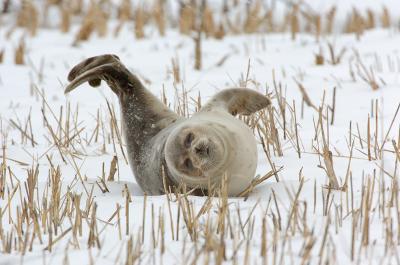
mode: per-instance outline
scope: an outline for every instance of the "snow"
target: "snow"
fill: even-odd
[[[109,24],[109,34],[104,38],[94,36],[74,48],[72,44],[79,25],[74,25],[68,35],[54,29],[40,29],[35,37],[25,36],[23,30],[18,29],[7,39],[8,26],[0,28],[0,47],[5,49],[4,61],[0,66],[0,145],[6,147],[7,164],[15,177],[6,177],[7,193],[0,201],[0,228],[5,235],[16,228],[9,220],[17,221],[17,207],[26,195],[24,187],[15,196],[8,211],[7,196],[11,191],[11,180],[19,180],[22,187],[27,175],[27,170],[39,166],[37,195],[41,202],[51,190],[49,183],[50,159],[54,167],[60,166],[62,194],[66,194],[68,190],[75,194],[82,194],[81,209],[85,210],[87,193],[93,191],[93,201],[97,206],[97,225],[101,248],[88,248],[90,218],[83,220],[83,233],[75,242],[71,231],[54,244],[52,251],[45,250],[50,236],[43,234],[43,244],[36,238],[33,242],[32,249],[23,254],[14,249],[6,254],[0,238],[0,264],[125,264],[127,243],[125,215],[126,186],[133,200],[129,205],[129,232],[140,249],[141,264],[186,264],[198,259],[198,264],[207,263],[207,258],[202,249],[208,239],[200,236],[196,242],[192,242],[177,200],[170,202],[171,216],[166,196],[145,196],[136,183],[128,164],[124,160],[119,145],[109,140],[111,119],[106,100],[113,106],[118,119],[119,111],[117,98],[105,84],[98,89],[83,85],[65,97],[63,92],[69,70],[84,58],[105,53],[117,54],[128,68],[143,80],[151,80],[145,86],[159,97],[164,86],[169,101],[173,107],[176,89],[184,87],[194,99],[201,92],[202,102],[223,88],[238,86],[241,78],[245,76],[249,65],[250,88],[263,92],[267,89],[273,97],[273,104],[278,112],[279,107],[273,88],[273,71],[277,82],[282,84],[283,93],[290,106],[295,100],[300,143],[302,153],[300,159],[291,142],[283,139],[282,129],[278,126],[283,152],[282,158],[272,153],[271,159],[277,168],[282,167],[278,183],[273,177],[256,187],[248,198],[228,198],[233,238],[225,233],[226,265],[236,259],[239,264],[262,264],[261,249],[262,221],[267,220],[267,263],[301,264],[306,244],[314,239],[310,262],[314,265],[326,260],[331,264],[398,264],[399,224],[397,203],[389,204],[390,199],[397,201],[398,197],[392,198],[392,185],[399,176],[392,140],[399,142],[400,115],[394,116],[400,101],[400,67],[399,50],[400,36],[397,28],[367,30],[358,41],[354,34],[337,34],[325,37],[318,43],[312,35],[299,34],[294,42],[288,33],[259,34],[227,36],[222,40],[204,39],[202,49],[204,70],[194,71],[194,44],[190,37],[180,35],[176,30],[168,30],[165,37],[160,37],[155,31],[149,30],[146,39],[136,40],[130,26],[125,26],[117,38],[112,37],[112,29],[117,25],[114,21]],[[318,113],[313,109],[304,105],[304,117],[300,116],[302,96],[293,78],[303,83],[313,104],[320,106],[325,94],[325,104],[331,105],[334,87],[336,87],[336,106],[334,124],[329,126],[330,148],[333,153],[334,168],[341,184],[345,181],[350,156],[349,125],[351,121],[354,143],[353,157],[350,164],[353,192],[330,191],[329,210],[325,215],[328,178],[324,170],[318,166],[323,159],[312,147]],[[55,145],[41,112],[45,112],[50,127],[58,133],[57,121],[62,107],[64,124],[67,108],[71,109],[71,135],[82,129],[81,136],[65,149],[64,161]],[[211,212],[198,217],[199,235],[203,235],[208,225],[215,226],[211,237],[217,251],[221,236],[215,232],[221,203],[221,199],[213,198]],[[369,244],[362,246],[362,235],[365,212],[360,219],[355,218],[362,204],[363,186],[367,186],[369,178],[373,187],[369,217]],[[373,146],[376,132],[379,147],[386,140],[381,159],[369,161],[365,141],[361,147],[358,137],[357,125],[362,139],[367,139],[367,122],[370,115]],[[328,59],[328,41],[335,44],[336,50],[346,47],[346,53],[338,65],[315,65],[315,56],[321,48]],[[375,72],[380,88],[375,91],[357,75],[355,50],[364,64]],[[107,176],[113,155],[118,155],[118,169],[115,182],[106,182],[109,192],[103,193],[96,183],[102,175],[102,165]],[[27,50],[26,65],[15,65],[13,59],[14,49],[24,35]],[[12,121],[24,128],[29,115],[31,117],[35,146],[28,140],[21,143],[21,134]],[[165,223],[165,252],[161,254],[160,239],[153,249],[152,225],[159,240],[159,216]],[[301,178],[304,182],[298,201],[298,219],[294,229],[291,221],[286,229],[296,192],[301,185]],[[266,174],[271,168],[259,142],[258,176]],[[182,83],[175,85],[171,71],[173,58],[178,60],[181,68]],[[188,196],[196,216],[208,197]],[[96,127],[98,112],[104,122],[97,142],[87,143]],[[118,204],[121,208],[121,240],[116,219],[108,220],[115,212]],[[378,127],[376,131],[375,111],[371,114],[371,103],[377,101],[379,110]],[[63,218],[60,230],[65,231],[75,223],[73,219]],[[348,10],[359,1],[339,1],[336,5]],[[314,8],[330,7],[331,1],[315,1]],[[274,220],[280,213],[282,230],[274,231]],[[354,242],[355,259],[351,261],[352,230],[356,231]],[[363,7],[381,8],[377,1],[369,1]],[[354,81],[350,75],[349,64],[353,65],[356,77]],[[143,215],[145,205],[145,219],[144,240],[142,243]],[[215,65],[228,53],[228,57],[221,67]],[[77,167],[84,179],[83,186],[77,175]],[[179,239],[175,238],[179,213]],[[215,263],[216,251],[211,253],[210,262]],[[171,234],[171,219],[174,227],[174,238]],[[392,6],[398,5],[396,1],[386,1]],[[32,233],[32,225],[25,232]],[[271,246],[277,241],[276,250]]]

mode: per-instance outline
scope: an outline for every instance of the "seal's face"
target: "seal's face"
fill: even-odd
[[[227,144],[226,134],[220,133],[215,124],[205,122],[198,124],[187,124],[175,129],[170,135],[167,140],[165,148],[166,156],[166,161],[169,169],[177,180],[182,179],[190,185],[206,185],[208,180],[212,180],[215,176],[222,174],[227,166],[229,152]]]

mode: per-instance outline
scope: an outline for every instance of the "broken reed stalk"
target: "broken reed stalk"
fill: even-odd
[[[326,33],[331,34],[333,31],[333,27],[336,14],[336,10],[337,10],[336,6],[334,6],[328,11],[327,18],[327,22],[325,30]]]
[[[353,150],[354,146],[355,138],[354,138],[348,140],[351,141],[351,145],[350,150],[349,160],[346,172],[346,174],[343,186],[342,185],[342,190],[346,191],[347,193],[348,184],[348,180],[351,174],[351,163],[353,155]]]
[[[278,183],[279,182],[279,178],[277,173],[275,163],[273,163],[270,157],[269,151],[268,151],[263,138],[261,135],[260,130],[261,129],[257,128],[257,131],[261,141],[261,144],[263,148],[264,154],[265,152],[268,161],[272,169],[274,170],[275,174],[275,179]]]
[[[379,146],[379,151],[382,157],[382,155],[383,149],[386,143],[390,132],[396,119],[400,109],[400,103],[399,103],[396,110],[389,127],[387,131],[380,147]]]
[[[277,152],[278,156],[283,156],[283,153],[279,137],[278,130],[275,124],[275,121],[273,113],[274,113],[274,108],[270,106],[268,106],[269,119],[270,127],[270,133],[272,137],[275,148],[275,149]]]
[[[146,215],[147,199],[147,195],[145,192],[144,197],[143,207],[142,218],[142,227],[141,236],[141,240],[142,244],[144,242],[145,234]]]
[[[291,200],[291,204],[285,229],[283,232],[284,232],[284,236],[281,245],[281,249],[280,264],[283,264],[284,255],[284,251],[287,240],[288,239],[289,231],[290,226],[293,221],[293,217],[294,217],[297,211],[298,207],[298,202],[300,194],[304,185],[304,179],[301,179],[299,186],[295,195],[292,201]]]
[[[129,0],[122,0],[120,5],[118,8],[118,19],[123,22],[127,21],[132,18],[132,14],[131,11],[133,10],[131,1]]]
[[[25,63],[25,51],[26,53],[25,46],[25,42],[23,38],[21,38],[19,42],[18,46],[15,50],[15,55],[14,60],[15,64],[20,65],[24,65]]]
[[[285,141],[286,139],[286,100],[282,92],[282,87],[281,83],[277,84],[275,75],[275,71],[273,68],[272,73],[273,84],[274,88],[277,99],[280,112],[282,118],[283,130],[283,137]],[[279,86],[279,91],[278,89]]]
[[[322,48],[320,46],[318,54],[315,54],[315,64],[318,65],[323,65],[325,61],[325,60],[324,56],[322,52]]]
[[[368,68],[366,67],[361,58],[361,57],[357,51],[354,51],[356,59],[356,63],[357,73],[360,78],[370,86],[372,90],[377,90],[381,87],[380,86],[378,83],[374,72],[372,66]]]
[[[290,25],[291,35],[291,39],[294,40],[296,39],[296,36],[299,31],[299,20],[298,16],[299,10],[299,4],[292,4],[292,9],[290,15]]]
[[[107,181],[114,181],[114,177],[117,170],[117,166],[118,160],[117,156],[114,156],[111,162],[109,175],[108,176]]]
[[[333,125],[334,123],[335,114],[336,106],[336,85],[333,90],[332,105],[328,107],[331,111],[331,120],[330,125]]]
[[[225,28],[222,22],[220,22],[220,23],[217,30],[215,32],[214,36],[217,40],[221,40],[225,37],[226,33]]]
[[[106,101],[109,113],[111,118],[112,130],[111,130],[112,132],[115,131],[120,148],[120,150],[126,163],[128,163],[122,143],[122,139],[121,132],[118,126],[115,113],[114,106],[111,107],[111,106],[107,99]]]
[[[5,49],[3,48],[0,52],[0,64],[3,63],[4,59]]]
[[[181,34],[189,35],[191,31],[195,28],[195,22],[196,2],[191,1],[193,2],[188,3],[180,2],[179,5],[180,5],[179,10],[179,29]]]
[[[212,10],[207,4],[207,2],[206,1],[203,14],[203,18],[201,19],[204,21],[202,27],[202,29],[205,33],[206,37],[215,36],[216,28],[214,18],[214,14]]]
[[[399,161],[400,163],[400,151],[398,146],[397,145],[395,140],[392,140],[392,144],[394,148],[395,154],[398,162]]]
[[[195,58],[194,65],[194,69],[199,70],[201,70],[201,63],[202,65],[201,58],[201,32],[200,29],[197,33],[197,35],[194,39]]]
[[[308,105],[306,106],[312,107],[314,110],[319,111],[318,107],[314,104],[312,102],[310,98],[303,85],[295,79],[294,79],[303,97],[304,102]]]
[[[295,100],[293,100],[293,107],[294,123],[295,128],[296,144],[298,156],[299,160],[301,157],[301,153],[299,141],[298,128],[296,113]]]
[[[145,16],[143,8],[144,7],[138,6],[136,10],[135,9],[134,20],[134,26],[135,24],[134,30],[136,39],[141,39],[145,37],[144,28],[145,23],[144,19],[145,20],[144,16]]]
[[[160,35],[163,36],[165,35],[166,27],[166,23],[165,4],[165,0],[159,0],[154,2],[153,12],[153,16],[156,23],[157,28]]]
[[[263,17],[260,17],[261,5],[261,1],[257,0],[256,2],[255,0],[253,5],[249,4],[247,8],[246,16],[243,28],[243,32],[248,33],[253,33],[257,32],[260,25],[263,21]]]
[[[95,31],[100,37],[104,37],[107,33],[108,28],[107,27],[107,22],[109,15],[104,11],[105,7],[104,9],[100,3],[91,2],[86,15],[84,17],[80,28],[74,40],[73,45],[75,45],[82,41],[88,40]]]
[[[179,58],[177,57],[172,59],[171,58],[172,66],[172,71],[174,79],[174,83],[180,83],[181,81],[180,73],[180,69]],[[164,104],[166,104],[166,100],[165,100]],[[163,98],[167,99],[165,97]]]
[[[34,3],[34,1],[26,0],[22,0],[21,8],[19,10],[17,16],[17,26],[26,28],[30,34],[31,36],[35,36],[37,33],[38,28],[39,24],[39,14],[37,9]]]
[[[340,53],[336,53],[335,46],[333,43],[329,42],[327,44],[329,52],[330,58],[330,60],[328,60],[328,63],[335,65],[340,64],[341,61],[347,50],[347,48],[346,47],[342,47],[342,49],[338,52]]]
[[[93,22],[89,20],[86,20],[81,26],[81,27],[78,33],[75,38],[74,44],[76,44],[80,41],[83,41],[88,40],[94,29]]]
[[[253,191],[255,187],[271,177],[274,176],[284,168],[282,167],[278,168],[280,169],[274,170],[274,169],[269,172],[263,176],[261,178],[260,176],[253,179],[250,185],[243,191],[237,196],[240,197],[247,197]]]
[[[60,28],[61,32],[65,33],[69,32],[71,23],[71,18],[70,16],[71,12],[68,6],[64,5],[62,5],[61,7],[60,5],[61,19]]]
[[[387,7],[385,6],[384,5],[383,10],[381,17],[381,24],[383,28],[389,28],[391,24],[391,18],[390,13]]]
[[[367,130],[367,144],[368,156],[368,160],[370,161],[372,160],[371,153],[371,130],[370,121],[370,117],[368,114]]]
[[[205,5],[205,1],[203,0],[201,6],[200,10],[200,14],[197,14],[197,15],[196,36],[194,37],[195,51],[195,62],[194,69],[197,70],[201,70],[202,66],[202,47],[201,49],[202,41],[202,29],[204,26],[204,15]]]
[[[324,160],[325,166],[325,171],[329,179],[329,184],[330,188],[336,189],[340,189],[339,185],[334,169],[333,164],[332,153],[329,149],[327,138],[326,139],[325,133],[322,116],[322,108],[320,108],[319,111],[319,121],[318,123],[321,130],[321,134],[323,142],[323,151],[322,155]]]

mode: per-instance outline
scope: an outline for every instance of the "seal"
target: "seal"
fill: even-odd
[[[150,195],[164,194],[166,185],[178,187],[183,184],[190,188],[206,191],[219,186],[224,178],[227,182],[227,192],[229,196],[236,196],[249,186],[254,177],[257,165],[257,151],[255,138],[249,127],[234,116],[238,114],[249,115],[266,107],[271,103],[268,97],[250,89],[238,88],[225,89],[215,95],[196,113],[189,118],[181,117],[171,110],[142,85],[138,78],[127,69],[116,55],[103,55],[89,58],[76,65],[70,72],[68,76],[69,83],[65,90],[66,94],[87,81],[93,88],[100,85],[103,79],[119,99],[121,113],[122,129],[127,147],[128,160],[137,182],[143,191]]]

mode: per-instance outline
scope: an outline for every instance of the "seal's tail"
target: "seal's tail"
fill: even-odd
[[[136,76],[129,72],[116,55],[101,55],[86,59],[74,67],[70,72],[67,79],[71,82],[65,89],[65,93],[68,93],[87,81],[93,87],[99,86],[102,80],[106,81],[115,94],[119,95],[133,92],[133,88],[142,87],[142,84]]]

